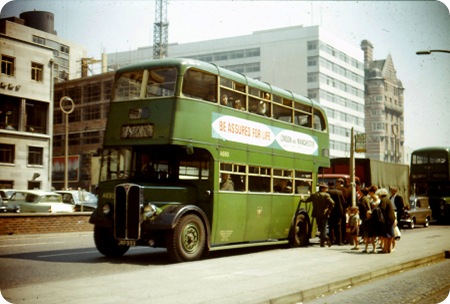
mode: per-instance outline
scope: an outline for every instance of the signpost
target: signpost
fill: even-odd
[[[356,195],[355,172],[355,152],[362,153],[366,152],[366,134],[364,133],[354,135],[354,128],[352,128],[351,131],[351,137],[350,150],[351,148],[350,157],[350,179],[352,190],[351,195],[352,193],[352,206],[356,206]]]
[[[366,151],[366,134],[364,133],[360,133],[362,134],[356,134],[355,137],[355,152],[361,153],[365,153]]]

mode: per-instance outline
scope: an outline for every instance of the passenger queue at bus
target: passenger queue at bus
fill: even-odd
[[[378,189],[375,185],[361,190],[363,194],[356,206],[352,206],[349,189],[345,188],[343,179],[339,179],[335,186],[332,181],[327,185],[322,182],[319,186],[319,191],[306,200],[313,203],[313,217],[316,221],[320,236],[320,246],[324,247],[326,242],[328,246],[335,245],[353,244],[352,250],[358,250],[363,249],[362,253],[391,253],[395,248],[395,241],[400,238],[400,231],[397,225],[397,218],[400,218],[405,208],[403,198],[397,194],[397,189],[394,187],[390,188],[390,196],[386,189]],[[330,228],[327,236],[326,226]],[[360,242],[365,247],[360,249]],[[376,251],[378,245],[380,250]],[[368,248],[371,244],[371,250]]]

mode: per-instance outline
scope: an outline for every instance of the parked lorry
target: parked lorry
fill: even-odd
[[[402,196],[405,202],[408,202],[410,196],[409,173],[409,165],[392,163],[370,159],[355,158],[355,178],[357,197],[360,197],[360,189],[363,187],[370,187],[371,185],[375,185],[379,188],[383,188],[398,187],[398,194]],[[338,178],[342,178],[349,187],[350,177],[350,158],[335,158],[330,160],[330,168],[324,168],[319,175],[319,181],[323,181],[326,182],[331,179],[337,180]]]

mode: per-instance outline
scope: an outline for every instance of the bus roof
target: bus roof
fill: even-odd
[[[144,70],[153,67],[169,67],[173,66],[178,68],[182,74],[189,68],[193,67],[210,73],[236,81],[243,84],[263,90],[269,93],[281,96],[308,104],[324,111],[323,107],[316,101],[304,96],[297,94],[285,89],[282,89],[256,79],[248,77],[243,74],[238,73],[216,65],[215,64],[193,59],[185,58],[165,58],[163,59],[156,59],[138,62],[119,68],[117,71],[118,75],[123,72],[134,71],[141,69]]]
[[[429,152],[444,151],[448,153],[450,153],[450,147],[446,147],[440,146],[442,147],[436,146],[432,147],[426,147],[414,150],[412,153],[412,154],[417,153]]]

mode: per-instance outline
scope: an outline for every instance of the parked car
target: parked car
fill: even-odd
[[[9,212],[18,213],[20,212],[20,208],[19,206],[15,206],[8,204],[8,201],[4,200],[3,199],[1,195],[0,197],[0,212],[3,213]]]
[[[20,208],[19,206],[15,206],[8,204],[8,202],[15,191],[14,189],[0,189],[0,212],[9,212],[18,213],[20,212]]]
[[[10,199],[12,195],[15,191],[14,189],[0,189],[0,195],[4,202],[6,202]]]
[[[74,212],[74,206],[72,205],[63,203],[61,195],[55,192],[52,192],[40,190],[16,190],[9,201],[8,200],[8,205],[20,208],[20,212],[49,212],[53,213],[68,212]]]
[[[93,193],[83,190],[58,190],[54,192],[61,194],[63,202],[67,204],[71,204],[75,206],[75,211],[93,211],[97,206],[97,197]]]
[[[410,200],[410,205],[409,209],[406,209],[399,222],[399,227],[406,226],[412,229],[417,225],[422,225],[427,228],[431,219],[432,212],[429,203],[428,197],[412,197]]]

